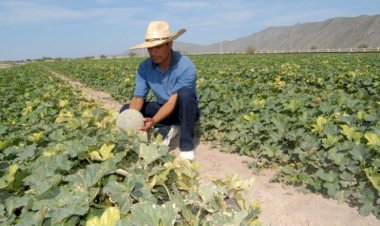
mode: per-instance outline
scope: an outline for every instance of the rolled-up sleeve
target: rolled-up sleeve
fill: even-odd
[[[135,83],[136,85],[134,93],[134,97],[141,97],[145,99],[146,98],[148,93],[150,89],[146,77],[145,79],[142,66],[140,63],[136,76],[136,81]]]

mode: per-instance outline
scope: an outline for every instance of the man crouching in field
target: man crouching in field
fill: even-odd
[[[168,23],[164,21],[154,21],[149,24],[145,36],[145,42],[131,48],[132,49],[147,48],[149,53],[150,57],[139,64],[138,70],[136,76],[136,86],[133,97],[130,103],[123,106],[120,111],[121,112],[127,109],[135,109],[141,112],[144,116],[144,127],[139,130],[148,132],[153,126],[171,126],[170,130],[166,136],[164,144],[169,145],[171,140],[180,132],[180,157],[190,160],[194,160],[195,151],[194,132],[196,123],[200,116],[198,105],[196,89],[196,68],[190,59],[177,52],[172,50],[173,41],[185,32],[184,28],[172,34]],[[157,101],[150,102],[146,101],[147,95],[151,89]]]

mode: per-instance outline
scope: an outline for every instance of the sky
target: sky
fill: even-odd
[[[212,0],[193,1],[187,0],[182,1],[168,0],[53,0],[0,0],[0,61],[34,59],[45,57],[68,57],[72,58],[89,56],[112,55],[128,51],[130,47],[143,42],[147,26],[152,20],[165,20],[170,24],[171,30],[175,32],[184,27],[188,31],[176,40],[203,45],[232,40],[258,32],[270,26],[290,26],[301,23],[322,21],[334,17],[353,17],[363,15],[373,15],[380,14],[380,0],[224,0],[220,1]]]

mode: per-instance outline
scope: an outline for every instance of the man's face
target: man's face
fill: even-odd
[[[149,48],[148,49],[149,54],[152,60],[155,64],[161,64],[170,59],[169,57],[171,53],[172,43],[173,42],[171,42],[161,45]]]

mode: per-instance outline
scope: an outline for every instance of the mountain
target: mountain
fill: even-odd
[[[266,29],[248,36],[230,41],[226,41],[209,45],[198,45],[174,41],[174,48],[186,53],[229,52],[243,52],[249,47],[253,47],[257,50],[304,50],[312,48],[324,49],[331,48],[355,48],[361,45],[366,45],[369,47],[380,47],[380,15],[370,16],[365,15],[357,17],[346,17],[334,18],[319,22],[310,22],[287,27],[270,27]]]
[[[270,27],[259,32],[233,40],[220,42],[209,45],[200,45],[176,41],[174,43],[174,49],[179,50],[184,53],[193,54],[239,52],[247,51],[247,47],[254,47],[257,51],[270,50],[284,50],[286,51],[293,50],[326,49],[351,48],[356,48],[364,45],[370,47],[376,48],[380,47],[380,14],[371,16],[365,15],[354,17],[338,17],[319,22],[311,22],[299,24],[292,26]]]

